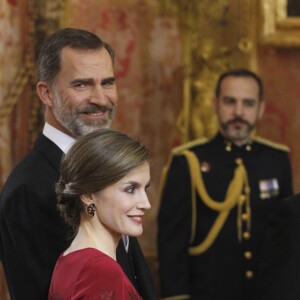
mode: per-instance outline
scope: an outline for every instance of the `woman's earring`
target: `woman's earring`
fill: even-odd
[[[91,216],[94,216],[95,212],[95,205],[96,204],[93,203],[89,204],[86,208],[86,213]]]

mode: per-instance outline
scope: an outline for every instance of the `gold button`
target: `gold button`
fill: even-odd
[[[232,151],[231,150],[231,145],[226,145],[225,150],[228,152]]]
[[[242,219],[243,221],[247,221],[249,218],[249,214],[245,213],[242,214]]]
[[[244,201],[246,197],[244,196],[246,195],[241,194],[239,197],[240,202],[241,201]]]
[[[243,232],[243,238],[247,240],[251,239],[250,238],[250,233],[246,231],[247,232]]]
[[[247,251],[244,253],[244,257],[249,260],[252,258],[252,253],[249,251]]]
[[[245,272],[245,275],[247,279],[252,279],[254,274],[252,273],[254,272],[249,270]]]

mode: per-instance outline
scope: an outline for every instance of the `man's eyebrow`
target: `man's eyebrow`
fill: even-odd
[[[111,83],[115,82],[115,77],[111,76],[113,77],[108,77],[101,80],[101,84],[104,84]]]
[[[236,98],[232,96],[223,96],[222,98],[225,100],[236,100]]]
[[[91,78],[78,78],[70,82],[71,85],[82,84],[91,84],[93,83],[93,79]]]
[[[244,98],[243,101],[247,101],[256,102],[257,100],[253,98]]]
[[[84,84],[89,85],[94,84],[94,79],[92,78],[77,78],[70,82],[71,85],[82,84]],[[113,77],[108,77],[101,80],[101,84],[104,84],[111,83],[115,82],[115,77],[111,76]]]

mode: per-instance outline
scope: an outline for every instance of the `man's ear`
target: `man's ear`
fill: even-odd
[[[94,203],[94,194],[85,194],[80,196],[81,200],[84,204],[88,206],[89,204]]]
[[[263,99],[260,103],[259,111],[258,114],[258,118],[261,119],[264,113],[265,109],[265,102]]]
[[[52,90],[49,84],[44,81],[39,81],[36,86],[36,91],[40,99],[43,103],[44,105],[48,107],[52,107],[53,105],[53,101]]]

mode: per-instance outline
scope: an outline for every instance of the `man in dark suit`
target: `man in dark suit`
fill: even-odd
[[[87,31],[73,28],[68,28],[57,31],[46,40],[39,59],[37,92],[45,108],[45,124],[43,132],[37,139],[31,151],[18,165],[11,174],[2,190],[0,202],[0,253],[10,293],[12,300],[26,299],[35,300],[47,299],[47,295],[54,266],[58,256],[69,246],[68,233],[68,228],[62,223],[56,207],[55,184],[59,177],[61,157],[69,148],[76,138],[96,129],[110,126],[114,115],[117,103],[117,92],[113,68],[113,62],[114,54],[111,46],[104,42],[95,35]],[[117,258],[127,275],[144,299],[155,299],[155,292],[151,276],[140,247],[136,239],[124,237],[117,250]]]
[[[161,204],[158,217],[158,248],[162,296],[167,299],[236,300],[253,299],[260,253],[264,241],[268,213],[273,205],[280,199],[292,194],[291,170],[287,148],[254,136],[252,132],[264,111],[263,88],[261,79],[254,73],[245,69],[237,69],[222,73],[216,85],[215,100],[215,108],[219,121],[219,132],[210,140],[196,140],[174,149],[165,171],[166,176],[162,180]]]
[[[300,300],[300,235],[300,193],[280,201],[274,208],[271,214],[269,225],[267,231],[266,241],[262,251],[260,268],[258,276],[257,300]]]

